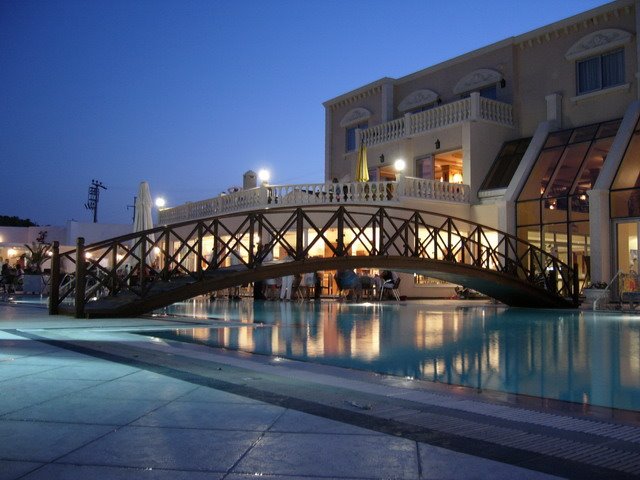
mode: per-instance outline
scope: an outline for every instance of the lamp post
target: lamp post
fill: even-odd
[[[266,169],[260,169],[258,173],[258,178],[260,181],[262,185],[267,185],[270,179],[270,171]]]

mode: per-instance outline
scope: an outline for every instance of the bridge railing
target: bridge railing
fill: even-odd
[[[577,286],[574,269],[538,247],[506,233],[461,218],[398,207],[376,207],[348,204],[335,208],[317,207],[282,207],[220,216],[165,226],[108,240],[87,246],[79,239],[76,250],[60,253],[54,248],[50,311],[55,314],[62,303],[72,304],[77,316],[83,316],[85,305],[94,300],[122,296],[143,299],[159,284],[198,282],[219,270],[252,269],[274,262],[274,256],[300,262],[313,257],[347,257],[351,256],[398,257],[433,260],[495,271],[533,285],[554,295],[577,302]],[[74,275],[66,288],[58,287],[63,270]]]
[[[329,205],[354,204],[391,205],[400,203],[403,198],[417,198],[462,203],[469,203],[469,185],[444,182],[428,179],[402,176],[396,181],[345,182],[329,183],[317,183],[282,185],[265,185],[251,189],[241,190],[216,197],[161,210],[159,216],[159,224],[170,224],[230,213],[277,206]]]

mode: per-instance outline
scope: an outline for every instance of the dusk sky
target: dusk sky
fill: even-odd
[[[131,223],[132,210],[128,210],[141,180],[148,180],[153,198],[163,196],[171,206],[212,197],[234,185],[241,185],[243,172],[269,168],[274,184],[324,181],[324,101],[384,77],[401,77],[448,59],[606,3],[600,0],[490,0],[486,1],[350,0],[156,0],[62,1],[0,0],[0,214],[28,218],[41,225],[63,225],[68,220],[92,222],[92,213],[84,207],[92,178],[101,181],[108,189],[100,191],[98,221],[108,223]]]

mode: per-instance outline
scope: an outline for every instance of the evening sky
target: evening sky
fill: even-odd
[[[42,225],[63,225],[68,219],[90,222],[93,214],[84,207],[92,178],[101,181],[108,189],[101,190],[98,217],[100,222],[123,223],[131,222],[131,205],[141,179],[149,182],[153,197],[164,196],[170,206],[211,197],[235,185],[241,185],[243,172],[268,168],[272,173],[271,183],[281,184],[324,181],[324,101],[384,77],[397,78],[498,41],[527,32],[605,3],[600,0],[466,0],[433,1],[405,0],[86,0],[0,0],[0,214],[29,218]]]

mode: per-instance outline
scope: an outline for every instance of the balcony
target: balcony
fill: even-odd
[[[241,211],[281,206],[288,206],[356,204],[387,205],[401,203],[403,199],[408,198],[464,203],[469,203],[469,185],[450,183],[411,177],[402,177],[396,181],[317,183],[290,185],[266,185],[204,200],[164,209],[159,212],[159,224],[164,225]]]
[[[412,137],[430,131],[453,126],[468,121],[482,121],[489,122],[514,128],[512,105],[487,98],[480,97],[479,92],[473,92],[470,97],[436,107],[432,109],[414,114],[408,113],[403,117],[383,124],[373,126],[360,132],[362,142],[368,147]]]

